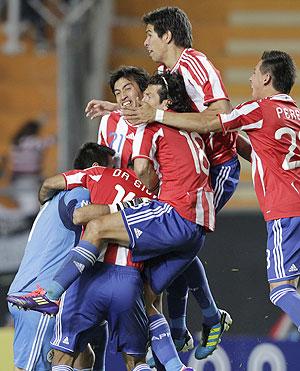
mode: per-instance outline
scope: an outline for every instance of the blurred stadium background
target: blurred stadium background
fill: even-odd
[[[112,99],[107,84],[109,72],[122,64],[146,67],[149,72],[155,71],[155,65],[146,54],[143,47],[144,28],[139,19],[145,12],[164,5],[178,6],[184,10],[192,21],[193,29],[194,47],[208,55],[222,75],[233,104],[251,99],[248,79],[254,66],[264,50],[279,49],[289,52],[300,67],[300,0],[213,0],[180,0],[174,1],[118,0],[1,0],[0,5],[1,24],[0,33],[0,64],[1,70],[0,97],[1,101],[0,110],[0,291],[0,371],[13,371],[12,350],[12,325],[6,309],[5,294],[22,257],[29,229],[34,213],[26,214],[21,209],[12,180],[13,166],[11,150],[13,138],[19,129],[29,120],[41,121],[41,138],[57,137],[56,141],[41,153],[42,168],[40,176],[45,177],[70,167],[74,153],[81,144],[88,140],[96,140],[98,120],[91,122],[85,118],[84,109],[87,102],[94,97]],[[219,306],[230,311],[234,319],[234,325],[229,334],[225,336],[220,349],[208,362],[196,363],[191,355],[186,355],[196,370],[208,370],[294,371],[300,369],[296,359],[299,337],[287,318],[281,316],[269,301],[265,269],[265,228],[252,188],[249,164],[242,161],[241,181],[235,195],[218,219],[216,232],[209,236],[201,258],[205,263],[212,288]],[[196,337],[200,327],[201,319],[197,314],[197,307],[191,298],[189,305],[189,326]],[[299,78],[291,95],[300,103]],[[110,358],[107,371],[122,370],[121,366],[115,366]],[[28,197],[25,191],[21,198]]]

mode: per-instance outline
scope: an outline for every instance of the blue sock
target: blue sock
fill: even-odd
[[[187,330],[186,323],[186,313],[188,294],[188,289],[186,280],[183,274],[182,276],[177,277],[167,289],[167,298],[169,318],[172,337],[176,339],[183,338]]]
[[[204,324],[210,327],[216,324],[220,321],[221,317],[220,313],[217,307],[211,292],[204,267],[199,258],[196,258],[187,269],[184,273],[189,287],[193,294],[202,311],[203,319]]]
[[[83,270],[92,267],[96,261],[96,260],[99,255],[99,251],[97,247],[85,240],[81,240],[77,246],[71,249],[63,264],[54,277],[47,290],[47,296],[52,300],[58,300],[64,291],[82,274]]]
[[[300,296],[297,292],[295,286],[287,284],[282,285],[277,287],[273,289],[270,293],[270,299],[273,304],[279,307],[289,316],[292,321],[297,327],[300,332]]]
[[[131,371],[151,371],[151,368],[146,364],[141,364],[137,366]]]
[[[94,368],[90,368],[80,369],[74,368],[73,371],[94,371]]]
[[[166,371],[180,371],[183,365],[179,357],[172,339],[169,326],[165,318],[162,314],[158,314],[149,317],[149,325],[150,331],[151,347],[153,351],[156,355],[160,362],[165,367]]]
[[[73,367],[72,366],[62,365],[58,365],[56,366],[52,366],[51,370],[54,371],[73,371]]]

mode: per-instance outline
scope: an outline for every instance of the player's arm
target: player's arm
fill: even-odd
[[[209,121],[211,118],[211,111],[215,116],[219,113],[229,113],[232,109],[230,102],[227,100],[219,100],[210,104],[210,105],[205,111],[196,113],[178,113],[154,109],[148,103],[142,102],[140,107],[123,109],[123,113],[126,119],[135,124],[139,124],[143,122],[150,122],[157,121],[164,124],[178,129],[197,132],[202,134],[211,132],[222,131],[221,127],[218,120],[213,121]]]
[[[138,157],[134,159],[134,170],[137,176],[148,189],[155,194],[157,194],[159,187],[159,180],[153,166],[152,162],[147,158],[142,158]]]
[[[110,214],[110,209],[108,205],[103,205],[89,204],[91,205],[84,206],[75,210],[74,209],[73,218],[73,223],[76,225],[85,225],[90,221],[94,219],[96,219],[104,215]]]
[[[89,101],[85,109],[86,117],[88,117],[92,119],[99,117],[116,110],[120,108],[119,107],[117,103],[111,103],[113,102],[98,100],[94,99],[90,101]]]
[[[251,162],[251,156],[252,148],[250,142],[246,137],[239,133],[237,137],[236,145],[238,154],[243,158],[248,161]]]
[[[50,199],[58,192],[66,189],[66,182],[64,177],[61,173],[57,175],[53,176],[46,179],[45,180],[42,185],[39,191],[39,196],[38,194],[39,201],[42,205],[47,201]]]

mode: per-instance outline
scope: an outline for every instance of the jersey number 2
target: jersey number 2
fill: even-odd
[[[276,140],[280,140],[283,135],[287,135],[290,136],[291,140],[291,144],[289,147],[289,151],[286,155],[284,160],[282,164],[282,168],[285,170],[291,170],[300,167],[300,161],[291,161],[291,159],[295,154],[295,152],[294,152],[297,147],[297,136],[300,141],[300,132],[297,133],[297,132],[292,129],[287,127],[285,127],[278,129],[275,133],[275,138]]]

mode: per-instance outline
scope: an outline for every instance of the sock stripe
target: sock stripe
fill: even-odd
[[[146,371],[151,370],[149,366],[146,364],[141,364],[137,366],[132,370],[135,371]]]
[[[285,288],[280,290],[279,290],[274,293],[270,295],[270,299],[272,303],[276,305],[277,301],[283,297],[285,295],[290,292],[294,292],[297,290],[295,289],[289,288]]]
[[[52,366],[52,371],[73,371],[73,367],[65,365],[60,365],[56,366]]]
[[[149,327],[150,330],[153,330],[159,327],[167,324],[167,321],[165,319],[162,319],[158,320],[150,324]]]
[[[74,251],[85,258],[92,264],[94,264],[96,262],[97,258],[95,255],[86,250],[80,248],[79,250],[78,246],[72,249]]]
[[[97,256],[93,253],[87,249],[84,248],[78,245],[78,246],[75,247],[71,250],[76,250],[74,251],[80,252],[86,255],[86,256],[96,260],[97,258]]]

